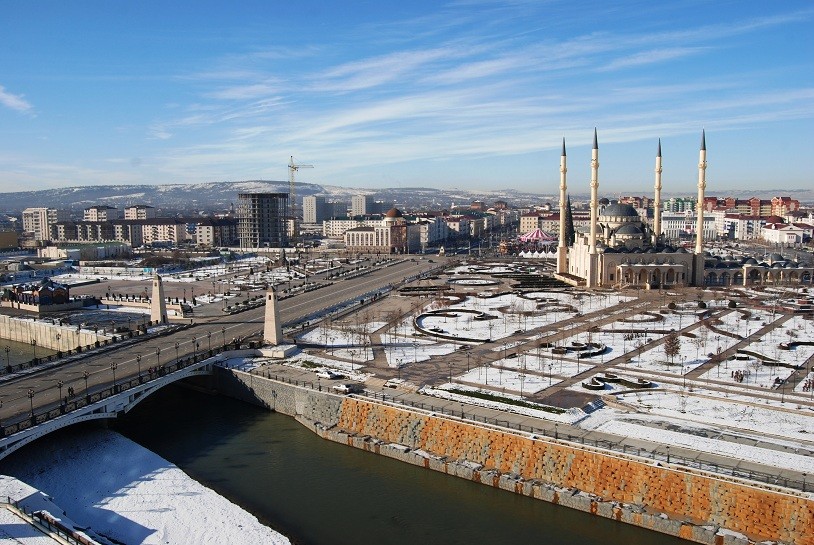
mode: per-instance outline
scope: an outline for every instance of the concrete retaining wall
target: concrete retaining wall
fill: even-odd
[[[105,334],[97,334],[86,329],[77,331],[76,326],[58,325],[51,323],[26,319],[22,319],[6,316],[0,316],[0,338],[23,343],[30,343],[32,339],[36,339],[38,346],[52,350],[66,352],[80,346],[84,347],[94,344],[96,340],[104,341],[110,337]]]
[[[668,464],[664,464],[550,439],[533,437],[361,399],[329,394],[231,371],[221,371],[219,388],[225,394],[293,416],[321,437],[427,468],[682,538],[712,545],[748,543],[749,539],[717,530],[724,529],[743,534],[756,541],[770,540],[803,545],[814,544],[814,501],[807,495],[790,490],[759,485]]]

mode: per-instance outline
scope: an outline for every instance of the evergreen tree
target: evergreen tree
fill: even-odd
[[[565,211],[565,240],[566,246],[570,247],[574,245],[575,239],[575,234],[574,223],[570,198],[570,193],[567,197],[567,201]]]

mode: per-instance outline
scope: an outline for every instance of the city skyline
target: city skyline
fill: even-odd
[[[814,47],[807,34],[814,12],[808,3],[707,2],[689,1],[666,5],[635,1],[622,4],[463,0],[438,6],[433,3],[325,5],[308,2],[283,6],[251,1],[233,7],[213,1],[186,5],[35,2],[5,6],[0,41],[11,54],[0,60],[0,192],[89,185],[197,183],[259,179],[286,179],[289,154],[317,168],[299,172],[298,181],[361,188],[429,186],[480,190],[508,187],[548,194],[557,186],[561,138],[568,144],[569,192],[587,192],[593,127],[599,131],[601,188],[608,192],[646,192],[652,188],[657,138],[662,139],[664,193],[690,193],[695,182],[701,129],[707,129],[709,191],[806,188],[812,179],[805,155],[814,108],[811,62]]]

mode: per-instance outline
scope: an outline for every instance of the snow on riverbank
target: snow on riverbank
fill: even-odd
[[[88,534],[107,538],[98,540],[103,543],[154,544],[208,544],[239,543],[290,544],[288,539],[260,523],[253,515],[197,482],[171,463],[117,433],[105,430],[90,430],[53,443],[29,447],[29,456],[4,461],[2,471],[46,493],[76,524],[89,529]],[[0,495],[24,500],[26,487],[11,479],[1,479]]]

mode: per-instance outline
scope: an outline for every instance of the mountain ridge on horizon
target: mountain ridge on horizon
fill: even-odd
[[[146,184],[118,184],[56,188],[0,193],[0,201],[6,211],[20,211],[26,208],[39,206],[64,209],[79,210],[95,205],[106,205],[122,208],[126,206],[144,204],[167,210],[226,210],[237,201],[237,194],[243,192],[288,192],[288,181],[276,180],[246,180],[240,181],[150,185]],[[351,196],[359,194],[374,195],[377,200],[411,209],[437,210],[476,200],[492,201],[505,200],[512,206],[526,206],[548,202],[556,203],[557,193],[535,193],[508,188],[485,190],[471,190],[459,188],[441,189],[421,186],[371,189],[297,182],[297,196],[322,195],[330,199],[350,201]],[[738,198],[790,196],[804,202],[814,202],[814,189],[767,189],[763,190],[720,190],[707,194],[721,198],[730,196]],[[695,197],[694,192],[663,192],[662,197]],[[574,200],[587,200],[587,194],[571,193]],[[646,191],[627,195],[646,196],[651,193]],[[621,195],[606,195],[612,199]]]

